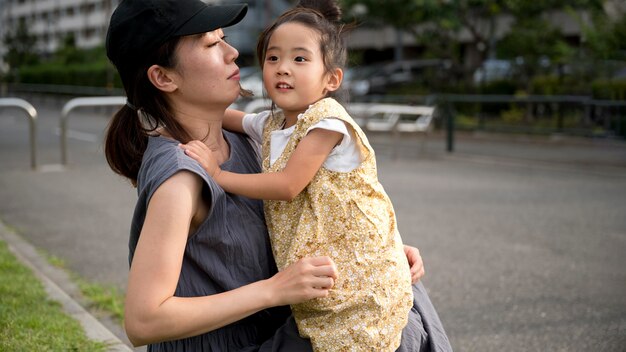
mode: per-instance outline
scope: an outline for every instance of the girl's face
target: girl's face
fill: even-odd
[[[296,115],[303,112],[312,104],[326,96],[328,92],[338,88],[337,76],[327,73],[324,64],[320,44],[320,36],[318,32],[302,24],[295,22],[290,22],[281,25],[275,29],[269,40],[263,67],[263,78],[264,86],[269,96],[278,107],[282,109],[287,116]]]
[[[182,37],[176,50],[177,64],[170,76],[177,88],[174,94],[183,101],[197,105],[231,104],[238,96],[240,91],[239,80],[239,67],[234,63],[239,54],[237,50],[224,41],[225,37],[221,28],[214,31],[202,34]]]

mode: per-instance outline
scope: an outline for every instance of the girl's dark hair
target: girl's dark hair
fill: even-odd
[[[347,50],[343,36],[343,34],[347,31],[347,27],[341,22],[342,16],[341,10],[336,1],[330,0],[300,0],[296,7],[284,13],[271,25],[266,28],[261,34],[258,40],[256,52],[260,67],[263,68],[266,53],[270,38],[274,32],[280,25],[291,22],[297,22],[319,32],[320,36],[320,48],[322,55],[326,72],[330,72],[337,68],[344,69],[347,59]]]

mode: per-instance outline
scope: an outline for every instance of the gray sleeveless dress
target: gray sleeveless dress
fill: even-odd
[[[181,271],[175,295],[182,297],[204,296],[224,292],[257,281],[269,278],[277,272],[272,253],[263,214],[263,202],[224,192],[206,173],[199,164],[184,154],[177,141],[162,137],[150,137],[142,162],[137,183],[138,199],[132,221],[129,243],[129,263],[132,260],[151,196],[162,183],[179,171],[193,172],[203,179],[206,199],[210,200],[210,214],[189,239],[186,247]],[[285,306],[264,310],[240,321],[199,336],[148,345],[148,351],[264,351],[312,351],[308,340],[300,338],[289,308]],[[414,285],[414,306],[410,313],[408,326],[403,331],[402,344],[398,351],[451,351],[449,343],[437,314],[422,285]],[[245,136],[224,131],[224,135],[230,146],[231,152],[230,159],[221,165],[222,169],[238,173],[261,173],[259,154]]]

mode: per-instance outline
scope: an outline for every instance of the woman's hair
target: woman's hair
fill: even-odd
[[[149,135],[160,127],[165,128],[173,138],[185,143],[191,139],[189,134],[184,128],[174,117],[170,105],[161,91],[154,87],[148,78],[147,71],[149,67],[156,64],[168,68],[173,68],[177,65],[175,52],[181,37],[174,37],[157,49],[154,53],[145,55],[146,60],[131,69],[117,67],[128,99],[128,104],[122,107],[113,117],[108,126],[105,139],[105,155],[108,163],[113,171],[129,179],[136,186],[138,173],[147,144]]]
[[[186,143],[192,140],[190,133],[177,121],[164,94],[153,85],[148,78],[147,71],[150,66],[157,65],[167,68],[175,68],[177,64],[176,49],[181,37],[174,37],[165,43],[153,53],[145,55],[146,60],[134,69],[117,67],[129,102],[113,116],[108,127],[105,139],[105,155],[108,163],[113,171],[129,179],[136,186],[137,176],[148,141],[148,136],[155,133],[156,128],[164,128],[170,136],[181,143]],[[248,90],[240,89],[240,95],[245,96],[252,95]]]
[[[276,28],[283,24],[293,22],[299,23],[320,33],[320,48],[324,64],[325,70],[328,73],[338,68],[344,69],[347,58],[347,50],[343,36],[347,28],[341,21],[342,11],[335,0],[300,0],[296,7],[284,13],[271,25],[264,30],[258,39],[256,53],[261,68],[263,68],[265,56],[270,39]]]

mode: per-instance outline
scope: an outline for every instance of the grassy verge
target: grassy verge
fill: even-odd
[[[106,344],[94,341],[87,338],[80,324],[69,316],[65,314],[60,304],[49,299],[41,283],[28,268],[22,265],[9,250],[5,242],[0,241],[0,327],[0,351],[106,351]]]
[[[77,285],[82,295],[85,299],[86,308],[93,314],[99,316],[108,316],[115,320],[116,323],[123,324],[124,316],[124,295],[115,287],[92,283],[85,280],[74,274],[70,273],[72,279]],[[65,262],[60,258],[44,254],[50,264],[67,271]]]
[[[73,282],[76,283],[82,295],[86,299],[83,303],[90,312],[98,316],[107,316],[113,319],[117,323],[122,325],[124,318],[124,295],[119,289],[113,286],[107,286],[88,282],[80,277],[68,271],[65,263],[62,259],[40,251],[40,255],[44,256],[50,264],[69,273]]]

